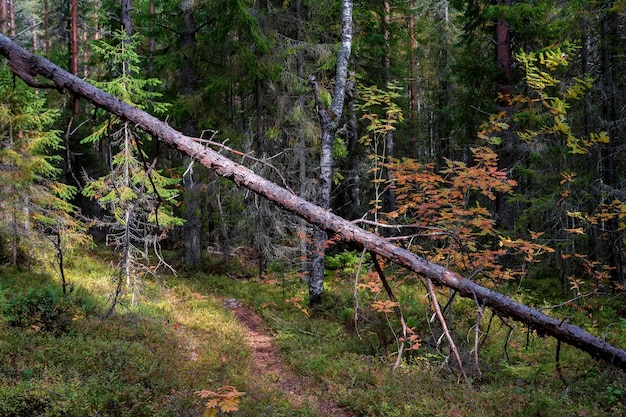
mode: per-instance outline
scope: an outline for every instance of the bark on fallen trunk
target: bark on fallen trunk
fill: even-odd
[[[419,275],[430,278],[433,283],[455,289],[461,296],[473,299],[491,308],[500,315],[524,323],[542,335],[549,335],[578,348],[597,358],[626,370],[626,351],[613,346],[572,324],[547,316],[539,311],[475,283],[439,265],[432,263],[373,234],[334,214],[298,197],[289,191],[257,175],[247,168],[236,163],[177,131],[158,119],[107,94],[46,60],[27,51],[4,36],[0,35],[0,54],[6,57],[13,72],[31,86],[41,88],[38,77],[44,77],[53,82],[53,87],[73,93],[118,116],[133,122],[138,127],[187,154],[218,174],[263,196],[281,207],[314,224],[340,236],[343,240],[356,242],[365,248],[409,269]]]

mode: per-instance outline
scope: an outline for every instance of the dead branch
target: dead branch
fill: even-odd
[[[377,273],[390,300],[394,303],[393,309],[401,325],[402,333],[402,338],[399,345],[396,361],[393,368],[397,368],[400,364],[404,349],[405,344],[408,339],[408,328],[404,319],[404,317],[393,291],[388,282],[380,264],[377,258],[376,253],[370,252]]]
[[[245,153],[230,147],[222,143],[211,140],[213,139],[196,138],[192,138],[197,142],[216,147],[224,150],[235,155],[242,157],[242,163],[245,159],[249,159],[256,162],[268,167],[274,172],[276,173],[281,180],[284,188],[295,194],[289,187],[286,180],[278,168],[264,160],[262,160],[251,155],[251,153]],[[214,133],[211,137],[213,138],[215,135]]]
[[[467,380],[467,376],[464,369],[463,363],[455,343],[448,329],[447,324],[444,318],[439,305],[434,287],[431,278],[426,277],[427,288],[431,301],[434,311],[439,321],[442,328],[442,331],[448,341],[450,348],[455,359],[459,367],[459,379],[462,378],[465,382]]]

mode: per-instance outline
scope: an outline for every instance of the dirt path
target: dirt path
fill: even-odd
[[[268,332],[267,327],[261,318],[253,311],[235,300],[231,299],[224,303],[226,307],[232,310],[240,322],[245,325],[247,338],[252,351],[254,362],[251,376],[256,380],[264,379],[271,381],[277,388],[286,393],[292,403],[298,405],[307,402],[315,405],[320,416],[327,417],[355,417],[355,416],[322,398],[322,393],[314,390],[314,386],[308,378],[294,374],[284,362],[278,349]]]

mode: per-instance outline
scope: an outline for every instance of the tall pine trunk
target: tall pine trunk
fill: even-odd
[[[512,54],[510,42],[510,24],[502,13],[498,18],[496,25],[496,52],[497,64],[501,72],[500,81],[497,88],[498,96],[498,104],[500,107],[507,108],[511,106],[511,70]],[[498,4],[508,6],[513,5],[513,0],[498,0]]]
[[[7,2],[3,0],[1,1],[0,2],[0,30],[4,35],[8,35],[8,15]]]
[[[10,35],[15,38],[17,32],[16,29],[15,17],[14,0],[8,0],[9,15]]]
[[[78,75],[78,0],[71,0],[70,9],[70,72],[74,75]],[[76,96],[73,99],[73,115],[76,116],[79,111],[79,102]]]
[[[383,25],[384,29],[385,49],[383,61],[383,65],[386,85],[389,86],[392,81],[390,72],[391,68],[391,48],[390,44],[391,32],[391,9],[388,1],[384,1],[383,4],[384,12]],[[396,210],[396,197],[394,183],[394,179],[392,171],[385,168],[387,183],[386,204],[386,209],[391,212]],[[389,162],[389,158],[392,158],[394,153],[394,129],[389,129],[385,135],[385,157],[384,159],[385,165]],[[391,118],[389,114],[386,114],[387,118]]]

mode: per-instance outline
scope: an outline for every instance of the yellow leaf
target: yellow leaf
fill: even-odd
[[[222,400],[220,407],[220,408],[222,412],[228,412],[237,411],[238,409],[239,398],[226,398]]]
[[[204,413],[203,412],[203,417],[216,417],[218,412],[217,411],[216,409],[206,409]]]
[[[580,228],[567,229],[565,229],[563,230],[569,233],[578,234],[584,235],[585,234],[582,228],[583,227],[579,227]]]
[[[567,211],[567,215],[570,217],[574,218],[583,219],[583,217],[582,212],[573,212]]]
[[[220,399],[217,397],[215,397],[210,399],[206,402],[205,407],[208,409],[213,409],[217,408],[220,402]]]

